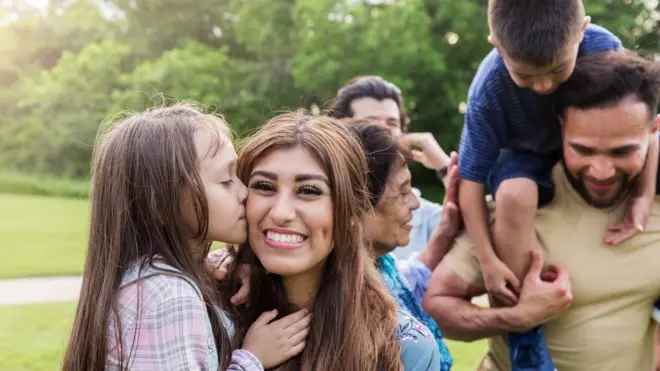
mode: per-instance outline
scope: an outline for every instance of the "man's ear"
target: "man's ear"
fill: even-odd
[[[657,134],[658,130],[660,127],[660,114],[658,114],[653,121],[652,128],[652,134]]]

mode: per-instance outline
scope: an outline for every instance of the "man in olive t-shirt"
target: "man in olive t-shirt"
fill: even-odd
[[[434,318],[446,337],[467,340],[490,337],[489,350],[480,367],[483,371],[510,370],[509,351],[503,334],[526,327],[543,324],[553,362],[559,371],[655,371],[654,348],[654,333],[656,325],[651,316],[654,301],[660,297],[660,197],[654,202],[646,230],[615,247],[603,242],[607,227],[621,220],[631,193],[645,164],[650,140],[657,133],[660,117],[656,112],[660,87],[660,72],[657,65],[631,54],[608,52],[601,55],[581,58],[572,77],[564,85],[559,104],[563,136],[563,161],[554,167],[552,177],[557,189],[553,201],[538,211],[536,218],[536,233],[546,262],[563,267],[570,273],[570,285],[566,291],[573,301],[566,310],[553,312],[533,323],[520,320],[532,316],[529,297],[558,295],[550,290],[533,292],[535,277],[526,278],[518,305],[510,308],[478,308],[469,302],[470,298],[485,293],[484,284],[474,247],[466,233],[462,235],[434,272],[424,302],[424,307]],[[534,311],[543,310],[538,305]]]

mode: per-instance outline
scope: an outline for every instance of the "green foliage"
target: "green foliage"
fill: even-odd
[[[225,116],[236,133],[243,135],[277,113],[312,105],[326,106],[340,86],[355,75],[378,74],[402,87],[413,131],[431,131],[444,149],[456,151],[463,118],[461,111],[471,79],[489,49],[484,0],[458,1],[417,0],[199,0],[81,0],[77,1],[51,0],[46,8],[37,9],[24,2],[0,13],[0,125],[0,169],[82,179],[88,177],[90,158],[99,124],[125,110],[138,110],[176,100],[191,100]],[[596,0],[585,3],[593,22],[607,27],[623,39],[625,46],[651,53],[660,53],[660,32],[658,4],[647,0]],[[434,174],[420,167],[413,167],[416,184],[438,185]]]

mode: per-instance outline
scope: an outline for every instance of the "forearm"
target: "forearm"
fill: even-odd
[[[431,270],[434,270],[441,261],[454,243],[454,236],[444,236],[439,233],[433,232],[427,244],[427,245],[417,257],[418,260]]]
[[[483,263],[494,256],[494,252],[488,226],[488,212],[484,197],[485,188],[483,184],[473,182],[462,179],[459,194],[459,202],[464,220],[466,229],[475,246],[479,261]]]
[[[425,298],[423,307],[434,319],[445,337],[451,339],[468,342],[496,336],[509,332],[520,331],[521,327],[518,323],[514,308],[481,308],[471,303],[468,299],[448,296],[436,296]]]
[[[640,187],[638,196],[652,198],[656,195],[656,186],[658,166],[659,154],[660,148],[658,136],[653,134],[647,155],[646,164],[641,175]]]

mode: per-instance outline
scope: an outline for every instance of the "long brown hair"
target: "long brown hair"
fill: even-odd
[[[63,371],[104,370],[108,351],[109,325],[113,323],[120,356],[119,370],[130,368],[122,357],[130,353],[131,344],[121,344],[121,322],[118,311],[117,298],[123,273],[138,261],[146,259],[146,264],[152,265],[154,256],[158,255],[196,283],[201,289],[210,319],[222,369],[229,365],[230,349],[229,338],[214,307],[219,302],[211,278],[206,276],[203,259],[211,246],[203,241],[194,252],[190,245],[190,239],[205,241],[208,228],[208,206],[202,182],[197,171],[198,157],[194,141],[195,132],[203,128],[214,138],[213,150],[218,150],[229,138],[228,127],[223,120],[213,115],[203,114],[189,105],[177,104],[170,107],[155,109],[128,117],[100,133],[95,148],[92,167],[91,212],[88,247],[79,301],[71,335],[63,362]],[[190,236],[190,231],[186,229],[179,209],[181,193],[185,189],[191,193],[198,223],[196,236]]]
[[[321,162],[329,178],[333,205],[333,249],[329,254],[313,308],[313,319],[304,352],[277,368],[283,370],[328,370],[361,371],[381,369],[389,371],[402,370],[399,346],[395,339],[396,317],[395,303],[382,283],[368,252],[362,221],[370,209],[367,187],[367,164],[360,144],[347,125],[333,118],[307,116],[300,114],[286,114],[273,118],[255,134],[242,148],[237,165],[239,178],[246,183],[255,164],[267,154],[279,149],[303,146]],[[231,314],[236,323],[235,346],[240,345],[249,327],[262,312],[276,308],[281,317],[299,310],[287,299],[280,276],[268,274],[247,243],[239,248],[236,263],[249,263],[252,271],[250,296],[246,307],[239,307]]]

